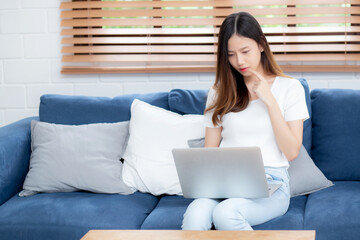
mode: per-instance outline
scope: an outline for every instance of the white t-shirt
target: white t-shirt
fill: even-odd
[[[250,102],[245,110],[238,112],[231,112],[224,115],[221,123],[217,127],[223,126],[222,134],[222,139],[220,147],[234,147],[257,146],[261,148],[264,166],[269,167],[289,167],[289,162],[279,148],[277,144],[267,108],[260,98]],[[309,115],[306,103],[304,89],[299,80],[282,77],[276,77],[271,87],[271,91],[279,105],[280,109],[285,121],[304,120],[308,119]],[[207,112],[204,116],[204,123],[205,127],[215,128],[212,122],[212,112]],[[212,87],[209,91],[206,106],[206,108],[210,106],[216,97],[216,92]]]

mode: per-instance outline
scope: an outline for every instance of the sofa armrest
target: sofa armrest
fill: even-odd
[[[6,126],[0,128],[0,205],[1,205],[21,190],[24,180],[29,169],[29,164],[31,149],[31,133],[30,126],[31,120],[38,120],[38,117],[29,117],[31,118],[26,118]]]

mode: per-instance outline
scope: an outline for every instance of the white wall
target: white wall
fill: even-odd
[[[38,115],[39,98],[42,94],[49,93],[77,95],[107,96],[111,97],[123,94],[168,91],[174,88],[203,89],[209,88],[214,79],[214,73],[205,73],[123,74],[83,75],[60,75],[61,59],[60,12],[59,7],[61,0],[0,0],[0,127],[28,116]],[[295,78],[302,77],[307,79],[311,89],[318,88],[347,88],[360,89],[360,73],[287,73]],[[360,61],[354,64],[360,65]]]

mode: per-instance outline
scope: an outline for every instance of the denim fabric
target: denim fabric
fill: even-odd
[[[182,229],[187,230],[209,230],[213,223],[218,230],[252,230],[251,226],[261,224],[275,218],[283,215],[287,212],[290,202],[289,176],[287,170],[283,168],[265,168],[269,184],[274,183],[282,183],[282,185],[270,198],[247,199],[241,198],[219,199],[210,199],[202,198],[194,200],[189,206],[184,215]]]

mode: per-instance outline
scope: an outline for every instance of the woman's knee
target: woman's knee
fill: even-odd
[[[251,226],[248,223],[246,219],[242,215],[240,210],[235,208],[234,207],[231,203],[224,201],[216,206],[213,212],[213,216],[212,216],[214,224],[216,229],[221,230],[252,230]]]
[[[212,214],[213,210],[216,206],[218,203],[218,201],[211,199],[196,199],[189,205],[184,215],[184,217],[182,227],[183,230],[207,230],[211,229],[212,223]]]

